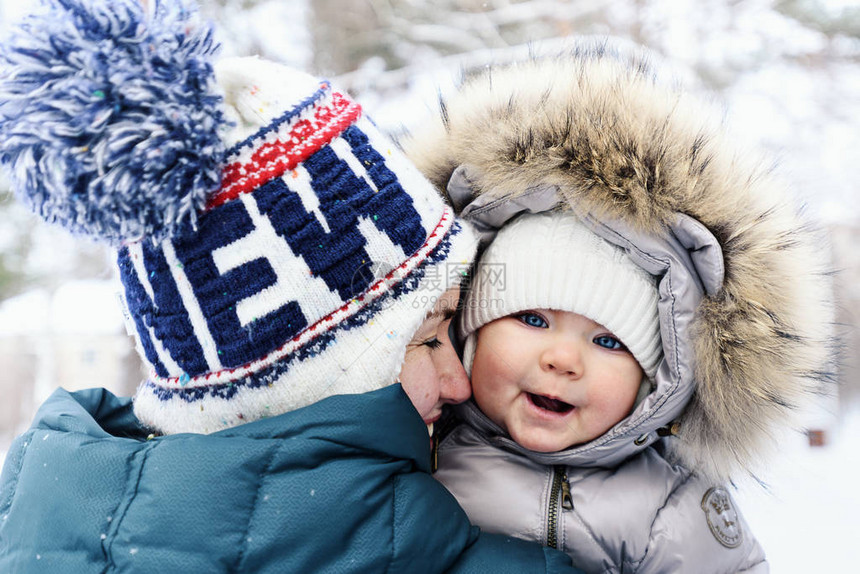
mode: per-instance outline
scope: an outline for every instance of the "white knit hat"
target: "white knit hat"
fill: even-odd
[[[462,313],[459,335],[465,340],[464,365],[470,373],[479,328],[499,318],[530,309],[552,309],[577,313],[603,325],[619,338],[640,364],[648,379],[653,379],[663,355],[660,334],[657,304],[658,296],[655,278],[633,262],[623,249],[608,242],[591,231],[573,214],[561,212],[522,215],[503,227],[481,258]]]

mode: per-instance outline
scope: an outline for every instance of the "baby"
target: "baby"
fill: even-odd
[[[504,292],[496,289],[485,272],[472,290],[463,318],[463,328],[467,333],[467,361],[472,373],[473,394],[482,411],[521,445],[536,452],[554,452],[598,438],[630,413],[639,390],[648,391],[662,353],[657,312],[657,294],[654,279],[625,256],[624,252],[590,232],[571,215],[525,215],[506,227],[481,261],[489,269],[503,263],[508,281]],[[497,319],[491,308],[481,302],[505,302],[501,309],[506,315]],[[530,256],[540,244],[548,246],[540,260]]]
[[[505,225],[482,256],[462,313],[461,334],[465,337],[464,364],[471,376],[474,402],[459,413],[466,422],[444,438],[438,450],[438,478],[456,497],[474,523],[491,532],[501,532],[563,549],[591,571],[625,571],[634,563],[642,571],[676,572],[697,563],[700,571],[739,571],[763,563],[763,552],[734,509],[726,492],[664,459],[659,449],[649,448],[628,459],[605,461],[601,446],[614,436],[652,389],[662,356],[656,279],[630,259],[625,250],[596,235],[571,213],[523,214]],[[729,548],[715,540],[702,513],[701,506],[711,499],[718,500],[727,515],[722,532],[733,537]]]
[[[768,163],[735,142],[720,113],[660,73],[644,55],[585,40],[560,53],[487,68],[471,76],[447,96],[437,115],[402,140],[406,153],[489,244],[475,273],[459,330],[465,344],[464,363],[471,372],[475,400],[455,407],[460,425],[439,424],[438,478],[454,493],[475,524],[563,549],[587,572],[766,572],[769,565],[725,488],[734,478],[759,472],[776,446],[773,438],[792,425],[792,411],[833,384],[833,302],[824,238]]]

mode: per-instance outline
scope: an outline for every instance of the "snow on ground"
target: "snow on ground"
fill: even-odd
[[[804,434],[788,434],[780,439],[780,454],[768,468],[769,493],[755,484],[744,484],[735,495],[737,504],[747,520],[751,529],[764,548],[774,574],[784,574],[820,572],[845,572],[853,570],[860,518],[860,490],[856,485],[860,470],[860,404],[847,415],[842,425],[829,435],[831,439],[826,447],[810,447]]]

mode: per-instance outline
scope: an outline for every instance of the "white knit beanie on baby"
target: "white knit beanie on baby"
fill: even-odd
[[[573,214],[561,212],[522,215],[502,228],[481,258],[462,312],[459,334],[464,341],[464,366],[470,374],[479,328],[499,318],[530,309],[552,309],[577,313],[603,325],[619,338],[637,360],[648,379],[652,380],[663,355],[659,325],[656,279],[632,261],[623,249],[608,242],[591,231]]]

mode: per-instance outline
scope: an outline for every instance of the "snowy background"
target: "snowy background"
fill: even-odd
[[[611,37],[629,46],[644,45],[691,88],[723,106],[739,140],[765,147],[780,160],[780,171],[819,220],[832,231],[833,247],[822,246],[822,257],[832,257],[841,274],[836,284],[846,357],[839,392],[803,415],[807,427],[823,432],[824,446],[812,447],[806,434],[794,433],[779,438],[779,455],[761,477],[767,488],[752,481],[738,483],[737,500],[777,574],[852,570],[851,552],[860,531],[860,490],[854,484],[860,474],[860,377],[857,328],[860,311],[860,138],[860,3],[849,0],[439,0],[432,2],[399,0],[201,0],[203,14],[217,22],[225,54],[256,54],[295,65],[330,79],[356,96],[379,124],[395,134],[422,116],[465,70],[564,47],[575,36]],[[112,256],[99,247],[75,240],[40,223],[12,200],[0,179],[0,397],[0,460],[13,435],[26,427],[36,407],[58,382],[67,387],[108,386],[130,394],[141,375],[113,298]],[[0,0],[0,26],[17,18],[32,4],[32,0]]]

